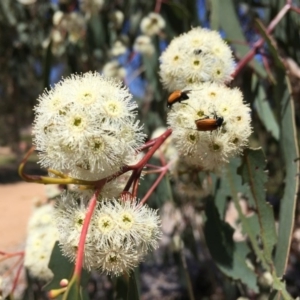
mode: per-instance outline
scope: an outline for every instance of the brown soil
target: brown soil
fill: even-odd
[[[1,214],[0,221],[0,251],[12,251],[17,249],[24,243],[26,236],[27,222],[33,208],[34,198],[39,198],[44,201],[46,200],[45,193],[45,185],[22,182],[10,184],[0,184],[0,210]]]

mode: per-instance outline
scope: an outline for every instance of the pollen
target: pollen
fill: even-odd
[[[100,216],[97,223],[98,223],[98,229],[104,234],[106,234],[110,232],[114,229],[115,225],[115,223],[113,219],[108,215],[102,215],[104,216]]]
[[[119,223],[120,225],[123,229],[127,230],[131,229],[134,224],[134,219],[133,215],[128,212],[124,212],[120,215],[119,219],[120,221]]]

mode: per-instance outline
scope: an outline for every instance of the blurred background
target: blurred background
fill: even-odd
[[[197,26],[218,30],[232,48],[237,61],[241,60],[260,37],[256,19],[260,20],[266,27],[285,4],[285,0],[230,0],[226,1],[216,0],[152,0],[0,0],[0,209],[4,216],[0,221],[1,250],[21,248],[26,234],[26,223],[32,207],[34,197],[49,198],[44,186],[22,183],[17,173],[18,165],[24,154],[31,146],[31,126],[34,116],[33,108],[41,93],[72,73],[81,73],[89,71],[97,71],[105,75],[119,78],[126,85],[139,105],[139,117],[149,138],[155,129],[166,125],[167,100],[168,92],[163,89],[159,79],[159,57],[172,38]],[[179,232],[187,246],[186,258],[196,299],[237,299],[243,289],[242,284],[236,285],[222,275],[213,262],[200,236],[197,245],[188,237],[194,232],[192,218],[197,219],[201,211],[201,194],[191,194],[191,199],[183,204],[181,192],[175,193],[173,206],[166,201],[171,196],[165,194],[169,187],[173,188],[172,179],[166,178],[155,192],[150,202],[153,207],[161,208],[164,213],[163,221],[169,234],[165,242],[165,247],[149,262],[140,267],[143,299],[189,299],[188,290],[180,265],[180,253],[174,247],[174,238]],[[267,158],[268,182],[266,186],[268,200],[273,206],[276,218],[279,212],[279,203],[283,193],[285,171],[282,167],[279,141],[279,113],[276,102],[278,94],[274,86],[274,60],[266,43],[256,54],[250,66],[245,66],[230,85],[242,88],[246,102],[251,104],[254,131],[249,144],[254,147],[261,146]],[[300,34],[300,16],[295,12],[291,12],[279,23],[274,32],[274,40],[285,63],[287,74],[291,83],[297,129],[300,123],[299,105],[300,95]],[[293,296],[300,296],[300,270],[299,265],[300,217],[298,207],[288,271],[286,277],[289,290]],[[96,274],[91,289],[92,299],[111,299],[110,283],[104,277],[100,280]],[[159,33],[152,35],[141,29],[141,22],[153,12],[158,13],[165,22]],[[29,174],[46,174],[38,166],[36,156],[32,156],[26,168]],[[140,193],[143,194],[155,179],[151,177],[141,185]],[[235,212],[228,207],[228,220],[235,219]],[[300,6],[299,1],[293,1],[296,6]]]

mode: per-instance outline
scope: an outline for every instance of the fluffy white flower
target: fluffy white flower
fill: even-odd
[[[124,273],[128,273],[141,262],[142,259],[140,254],[135,245],[134,245],[127,241],[122,241],[115,237],[114,237],[111,242],[104,247],[98,249],[95,255],[97,259],[95,266],[95,268],[109,275],[119,276]]]
[[[30,274],[34,277],[44,280],[50,280],[53,276],[51,271],[48,267],[48,265],[54,244],[58,238],[58,232],[55,226],[53,219],[54,207],[50,204],[46,204],[35,209],[35,210],[29,221],[28,230],[28,236],[26,242],[24,262],[24,266],[28,269]]]
[[[230,89],[225,86],[220,86],[215,83],[204,83],[200,85],[193,86],[188,94],[189,98],[182,103],[175,103],[168,115],[168,123],[173,130],[172,137],[178,149],[190,164],[197,165],[203,169],[208,170],[216,170],[229,160],[229,158],[239,154],[248,143],[248,139],[251,133],[250,116],[250,110],[249,106],[243,103],[243,96],[239,89]],[[203,118],[204,122],[208,118],[211,120],[218,118],[223,118],[223,123],[214,130],[208,131],[202,131],[197,128],[195,121]]]
[[[146,35],[139,35],[135,40],[133,47],[134,51],[147,55],[149,55],[149,56],[153,54],[155,50],[150,37]]]
[[[159,240],[161,236],[160,221],[156,211],[151,209],[145,205],[139,207],[137,201],[123,201],[119,199],[103,200],[99,197],[99,202],[96,208],[90,224],[85,245],[84,254],[84,267],[88,269],[98,269],[109,274],[118,275],[123,272],[128,272],[139,263],[150,250],[157,248]],[[68,256],[71,260],[75,260],[80,236],[88,202],[91,197],[91,193],[69,192],[65,192],[55,208],[55,220],[59,235],[59,242],[64,255]]]
[[[126,75],[126,70],[120,65],[118,61],[114,60],[105,64],[102,71],[104,76],[111,77],[121,80],[125,80],[124,79]]]
[[[54,216],[56,225],[58,232],[59,237],[58,238],[60,246],[64,255],[70,258],[71,261],[74,261],[76,257],[80,236],[86,213],[86,205],[91,197],[90,195],[84,193],[74,192],[66,192],[61,195],[61,199],[57,203],[55,207]],[[86,269],[90,270],[93,264],[93,257],[95,249],[92,237],[92,229],[90,226],[88,232],[85,243],[84,258],[83,264]]]
[[[54,225],[53,218],[53,214],[54,208],[53,210],[53,205],[49,203],[38,207],[35,209],[32,215],[29,220],[28,225],[28,230],[33,230],[37,228],[53,226]]]
[[[114,56],[119,56],[125,53],[126,53],[127,49],[127,47],[120,41],[116,41],[113,45],[113,46],[111,50],[111,55]]]
[[[162,16],[156,13],[152,12],[145,17],[144,17],[141,22],[140,27],[143,34],[151,36],[157,34],[163,29],[165,28],[165,21],[162,17]]]
[[[114,10],[110,15],[110,19],[113,26],[114,27],[117,29],[121,28],[122,25],[124,20],[124,13],[122,11],[118,10]]]
[[[123,165],[128,163],[135,152],[136,148],[140,146],[145,136],[141,131],[142,127],[135,120],[135,109],[137,105],[131,100],[131,96],[126,88],[122,87],[121,83],[104,77],[97,73],[88,72],[82,75],[73,75],[57,84],[52,90],[46,91],[39,98],[39,104],[35,107],[36,115],[33,128],[34,142],[39,153],[41,166],[70,173],[72,177],[87,179],[89,173],[94,178],[99,179],[111,175],[120,169]]]
[[[104,4],[104,0],[80,0],[80,9],[85,13],[87,18],[89,18],[93,15],[99,14],[98,13],[102,8]]]
[[[18,2],[24,5],[28,5],[32,4],[36,2],[36,0],[18,0]]]
[[[98,214],[96,214],[94,220],[95,226],[101,234],[97,235],[97,231],[95,228],[95,239],[99,240],[99,246],[109,243],[112,236],[117,236],[121,240],[127,240],[138,246],[143,245],[148,249],[148,248],[152,249],[157,247],[157,242],[160,236],[160,222],[158,217],[156,211],[149,208],[145,205],[139,207],[137,201],[122,201],[114,199],[107,201],[102,201],[100,205]],[[109,230],[107,237],[104,234],[106,227],[102,224],[107,224],[103,220],[109,217],[111,221],[110,223]]]
[[[64,13],[61,11],[56,11],[53,16],[52,19],[53,24],[54,26],[58,26],[62,20],[64,16]]]
[[[192,84],[210,81],[220,83],[231,81],[231,75],[234,69],[234,62],[231,50],[227,44],[222,39],[218,32],[198,27],[188,32],[181,35],[173,39],[168,47],[163,53],[160,58],[161,63],[160,68],[160,73],[161,81],[168,90],[173,91],[178,89],[180,90]]]

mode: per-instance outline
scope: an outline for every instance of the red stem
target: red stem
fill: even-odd
[[[237,76],[237,75],[242,69],[246,64],[252,60],[255,55],[257,51],[264,43],[264,39],[261,38],[255,43],[250,51],[244,56],[242,60],[240,60],[235,71],[232,75],[233,78]],[[267,33],[271,33],[287,12],[291,9],[291,5],[290,4],[286,4],[279,12],[275,17],[270,23],[267,29]]]
[[[14,279],[12,288],[11,293],[12,294],[13,294],[17,286],[18,281],[22,270],[23,268],[23,264],[21,263],[18,268],[16,275],[16,277]],[[20,257],[19,262],[18,260],[18,264],[23,258],[24,257]]]
[[[156,180],[151,187],[147,192],[140,202],[138,206],[139,207],[146,203],[146,202],[155,189],[161,181],[167,172],[168,170],[167,166],[165,169],[164,167],[164,169]]]
[[[4,251],[0,251],[0,255],[8,256],[7,257],[7,258],[14,257],[12,256],[17,256],[19,255],[24,256],[24,251],[16,252],[12,253],[8,253]]]
[[[154,11],[155,13],[159,13],[161,9],[162,0],[156,0],[155,8]]]
[[[300,8],[299,8],[292,6],[290,8],[291,10],[296,12],[296,13],[300,14]]]
[[[151,148],[140,161],[136,165],[130,166],[129,167],[133,172],[126,185],[123,191],[127,191],[131,188],[130,187],[132,184],[140,174],[142,170],[147,163],[153,155],[155,152],[167,138],[171,135],[172,131],[172,129],[167,129],[162,135],[148,142],[147,145],[148,147],[152,146]]]
[[[76,260],[76,262],[74,272],[74,276],[78,276],[78,283],[79,285],[84,255],[84,247],[89,225],[95,208],[97,204],[97,198],[99,194],[101,191],[102,187],[99,187],[95,192],[89,203],[89,204],[84,221],[81,233],[80,238]],[[104,186],[104,182],[102,186]]]

